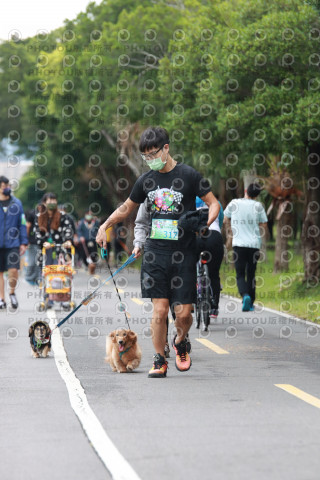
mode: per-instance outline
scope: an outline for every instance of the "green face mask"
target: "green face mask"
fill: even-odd
[[[163,169],[166,163],[166,160],[164,163],[161,159],[161,157],[159,157],[147,162],[147,166],[148,164],[149,168],[155,171],[159,171],[159,170]]]
[[[85,219],[89,222],[94,218],[90,215],[85,215]]]
[[[56,210],[57,208],[57,204],[55,203],[50,203],[46,204],[47,209],[50,210]]]

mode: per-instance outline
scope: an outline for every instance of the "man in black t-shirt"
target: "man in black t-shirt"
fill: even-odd
[[[176,368],[181,371],[188,371],[191,365],[191,360],[187,351],[185,338],[192,324],[191,308],[196,294],[196,241],[194,233],[185,232],[178,228],[178,220],[183,213],[195,209],[195,199],[198,195],[209,207],[208,226],[212,223],[219,214],[220,206],[211,191],[209,183],[192,167],[178,163],[169,155],[169,136],[165,129],[158,127],[150,127],[142,133],[139,146],[142,156],[151,170],[138,178],[128,199],[106,221],[100,228],[96,240],[99,245],[106,248],[107,240],[106,229],[126,218],[136,207],[147,199],[147,207],[151,214],[151,233],[145,244],[145,250],[141,272],[141,285],[143,297],[152,299],[154,309],[151,323],[153,344],[155,349],[153,366],[149,372],[149,377],[165,377],[167,372],[167,363],[164,357],[164,349],[166,342],[166,320],[170,304],[174,306],[176,318],[175,324],[177,332],[172,344],[176,354]],[[133,251],[137,257],[140,253],[140,250],[137,246]]]

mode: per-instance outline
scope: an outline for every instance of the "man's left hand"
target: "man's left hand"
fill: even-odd
[[[209,227],[218,216],[219,214],[220,209],[220,205],[216,198],[214,196],[212,192],[208,192],[207,194],[200,198],[206,203],[206,204],[209,208],[208,219],[207,226]]]
[[[134,253],[135,258],[137,258],[141,256],[141,248],[139,247],[135,247],[132,252],[133,255]]]

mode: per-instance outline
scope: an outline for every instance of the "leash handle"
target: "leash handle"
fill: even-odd
[[[103,248],[102,246],[101,251],[101,257],[105,259],[109,258],[108,257],[108,253],[107,248]]]

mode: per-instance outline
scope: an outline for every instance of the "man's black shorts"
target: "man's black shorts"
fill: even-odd
[[[194,251],[190,253],[174,252],[171,254],[164,254],[160,252],[148,251],[144,253],[141,271],[141,289],[143,298],[165,298],[169,299],[170,303],[187,304],[195,303],[196,299],[196,266],[197,258]]]
[[[0,272],[4,272],[11,268],[18,269],[19,271],[20,266],[20,262],[19,247],[15,247],[11,248],[0,248]]]

